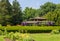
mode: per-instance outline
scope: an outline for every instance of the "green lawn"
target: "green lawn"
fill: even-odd
[[[4,41],[4,40],[3,36],[0,36],[0,41]]]
[[[45,34],[31,34],[32,38],[36,40],[34,41],[60,41],[60,34],[47,34],[43,33]]]

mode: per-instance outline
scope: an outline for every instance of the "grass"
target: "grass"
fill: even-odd
[[[0,36],[0,41],[4,41],[4,40],[3,36]]]
[[[60,34],[47,34],[43,33],[45,34],[31,34],[32,38],[36,40],[34,41],[60,41]]]

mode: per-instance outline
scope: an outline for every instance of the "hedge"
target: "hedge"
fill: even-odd
[[[4,30],[5,27],[7,31],[17,31],[21,30],[25,31],[26,29],[27,32],[34,33],[39,32],[37,33],[42,32],[52,32],[50,31],[57,29],[55,30],[60,30],[60,26],[0,26],[0,30]]]

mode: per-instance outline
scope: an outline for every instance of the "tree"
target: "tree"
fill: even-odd
[[[0,13],[1,17],[0,15],[1,19],[0,20],[2,20],[1,23],[2,25],[6,25],[10,22],[11,14],[12,14],[11,11],[12,11],[11,4],[10,5],[9,0],[1,0],[0,3],[1,3],[0,6]]]
[[[38,10],[35,9],[26,7],[24,11],[23,10],[25,18],[26,20],[30,20],[29,19],[34,17],[37,16],[36,11]]]
[[[13,1],[12,9],[13,7],[12,12],[12,22],[14,25],[18,24],[22,24],[21,23],[23,19],[22,15],[23,15],[19,2],[16,0]]]
[[[42,16],[48,13],[49,12],[54,11],[56,8],[56,4],[49,2],[48,2],[43,5],[41,5],[39,11],[40,9],[40,16]]]
[[[54,21],[55,23],[55,25],[60,25],[60,9],[56,8],[53,12],[49,12],[44,16],[50,21]]]

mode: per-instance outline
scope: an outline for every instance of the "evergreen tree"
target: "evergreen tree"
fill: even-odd
[[[13,7],[12,12],[13,10],[12,17],[12,22],[14,25],[19,24],[22,22],[23,18],[22,17],[22,13],[20,5],[18,1],[16,0],[14,0],[13,3],[12,9]]]
[[[11,3],[10,5],[9,0],[1,0],[0,3],[1,3],[0,6],[1,10],[0,11],[0,15],[2,15],[2,19],[0,20],[2,20],[1,24],[4,25],[8,25],[6,24],[10,23],[11,13],[12,15],[11,10],[12,12]]]

